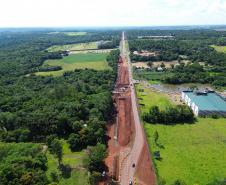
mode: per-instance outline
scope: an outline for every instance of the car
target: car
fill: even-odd
[[[129,185],[132,185],[133,184],[131,180],[129,183]]]

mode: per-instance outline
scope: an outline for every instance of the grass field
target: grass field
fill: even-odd
[[[70,36],[78,36],[85,35],[88,33],[86,32],[51,32],[47,34],[64,34]]]
[[[226,53],[226,46],[220,46],[212,45],[212,46],[216,51]]]
[[[82,54],[74,54],[67,56],[62,59],[52,60],[46,60],[43,65],[57,66],[61,66],[63,70],[55,71],[41,72],[37,72],[36,75],[49,76],[49,75],[58,76],[62,75],[65,71],[72,71],[75,69],[83,69],[87,68],[99,70],[111,70],[111,68],[108,64],[106,60],[108,53],[88,53],[84,54],[80,53]]]
[[[149,80],[153,81],[154,80],[156,82],[161,83],[161,79],[167,76],[171,75],[171,73],[169,72],[156,72],[152,71],[140,70],[134,70],[134,78],[138,80],[146,80],[150,81]]]
[[[136,86],[138,98],[139,98],[139,103],[144,105],[146,106],[141,106],[141,109],[142,113],[147,112],[148,112],[151,107],[155,105],[158,105],[160,109],[163,109],[168,106],[172,105],[172,104],[168,98],[167,97],[167,96],[162,93],[157,93],[149,89],[145,88],[140,84]],[[144,92],[140,92],[141,88]]]
[[[52,52],[59,51],[74,50],[84,50],[97,49],[98,47],[98,42],[90,42],[86,43],[80,43],[76,44],[62,45],[55,45],[48,48],[47,51]]]
[[[65,142],[67,141],[61,140],[63,145],[63,164],[69,164],[73,169],[70,178],[61,178],[59,184],[60,185],[88,185],[88,173],[83,167],[82,169],[83,161],[83,157],[85,156],[85,152],[84,151],[78,152],[72,152],[70,151],[68,143]],[[55,172],[58,174],[60,174],[60,172],[58,168],[58,164],[57,160],[54,156],[49,153],[47,153],[48,161],[48,167],[47,176],[50,180],[51,179],[50,176],[51,172]]]
[[[173,184],[175,180],[179,179],[184,181],[188,185],[206,185],[212,182],[216,179],[223,180],[226,176],[226,119],[198,118],[196,124],[187,124],[171,126],[161,125],[156,125],[145,123],[145,129],[150,147],[152,152],[156,151],[160,151],[162,161],[154,160],[158,177],[165,180],[167,185]],[[142,98],[141,103],[146,105],[140,107],[142,112],[146,112],[151,105],[158,105],[163,109],[172,103],[164,94],[156,93],[145,88],[143,92],[139,92],[139,88],[143,88],[140,84],[137,89],[138,98]],[[153,135],[155,131],[158,131],[159,137],[158,143],[164,147],[155,146]]]

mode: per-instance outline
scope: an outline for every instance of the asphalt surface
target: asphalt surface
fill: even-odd
[[[132,181],[134,185],[134,177],[136,168],[133,167],[133,164],[138,164],[139,158],[141,154],[144,143],[144,138],[141,124],[137,106],[136,99],[135,89],[134,87],[132,75],[132,67],[129,55],[129,51],[126,50],[125,43],[125,34],[123,31],[122,35],[121,48],[121,56],[127,60],[128,64],[129,76],[129,80],[130,84],[131,94],[132,110],[134,119],[135,129],[135,133],[134,142],[132,146],[131,150],[126,158],[123,163],[122,166],[120,174],[120,184],[123,185],[129,185],[130,181]]]

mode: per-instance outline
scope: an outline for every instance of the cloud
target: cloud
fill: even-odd
[[[145,25],[175,25],[198,24],[226,24],[226,0],[141,0],[137,1],[133,0],[6,0],[0,0],[0,27],[23,26],[101,26],[129,26],[136,25],[140,26]]]

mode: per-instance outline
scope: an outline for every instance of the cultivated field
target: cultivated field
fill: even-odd
[[[149,144],[152,152],[156,151],[160,151],[160,153],[162,160],[154,160],[158,177],[166,181],[166,185],[170,185],[179,179],[183,181],[188,185],[205,185],[212,182],[216,179],[221,180],[226,177],[226,147],[225,143],[226,139],[226,119],[199,118],[195,124],[179,124],[174,126],[158,125],[145,123],[145,130],[147,134]],[[140,107],[142,114],[154,105],[158,105],[162,109],[173,104],[167,97],[165,94],[157,93],[145,89],[143,93],[138,90],[142,88],[140,84],[137,89],[138,98],[141,98],[140,103],[144,105]],[[159,138],[159,143],[161,147],[155,146],[153,133],[158,130]]]
[[[98,49],[98,42],[89,42],[85,43],[72,44],[66,45],[55,45],[48,48],[47,51],[52,52],[59,51],[74,50],[85,50]]]
[[[85,35],[88,33],[86,32],[51,32],[48,34],[64,34],[70,36],[78,36]]]
[[[88,53],[84,54],[74,54],[67,56],[62,59],[52,60],[46,60],[43,65],[57,66],[61,66],[62,68],[62,70],[57,71],[41,72],[37,72],[36,75],[48,76],[50,75],[57,76],[61,75],[66,71],[72,71],[75,69],[83,69],[87,68],[99,70],[111,70],[110,66],[108,66],[106,59],[106,58],[108,54],[106,53]]]
[[[226,53],[226,46],[220,46],[212,45],[212,46],[215,50],[219,52],[223,52]]]
[[[69,178],[60,178],[59,185],[72,185],[70,184],[77,185],[88,185],[88,173],[83,166],[83,159],[85,156],[86,155],[84,151],[78,152],[71,152],[71,151],[68,144],[65,140],[61,140],[61,141],[63,145],[63,158],[62,162],[64,165],[68,164],[73,169]],[[48,152],[47,154],[48,162],[48,169],[47,174],[48,178],[51,178],[51,173],[54,172],[60,176],[60,172],[58,167],[58,163],[57,159],[53,155]]]

